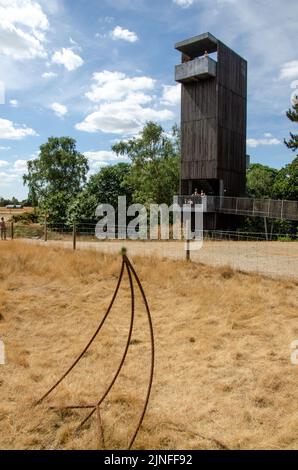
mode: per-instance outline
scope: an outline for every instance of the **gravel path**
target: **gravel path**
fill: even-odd
[[[255,272],[274,277],[293,278],[298,280],[298,243],[292,242],[271,242],[221,241],[204,242],[202,249],[191,251],[191,261],[197,262],[213,266],[229,266],[234,269],[249,272]],[[147,256],[174,259],[185,259],[185,246],[184,242],[178,241],[116,241],[77,242],[77,249],[95,249],[105,253],[119,253],[122,246],[126,247],[130,256]],[[72,248],[72,243],[67,241],[48,241],[47,244]],[[41,241],[25,240],[31,242],[43,244],[46,243]]]

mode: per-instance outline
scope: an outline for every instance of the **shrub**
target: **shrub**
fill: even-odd
[[[38,215],[34,212],[25,212],[21,214],[17,214],[13,215],[11,220],[16,223],[28,224],[35,223],[38,221]]]

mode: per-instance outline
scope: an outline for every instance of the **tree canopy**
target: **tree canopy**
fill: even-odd
[[[275,179],[278,173],[278,170],[261,164],[251,164],[247,171],[247,192],[250,197],[259,198],[265,198],[274,197],[274,193],[273,188]]]
[[[275,197],[279,199],[298,200],[298,155],[291,163],[280,169],[277,175],[273,186],[273,190]]]
[[[130,165],[126,163],[119,163],[115,165],[104,167],[97,173],[91,176],[84,188],[71,203],[67,212],[68,220],[76,219],[77,221],[81,221],[85,219],[92,220],[95,218],[95,211],[97,206],[101,203],[107,203],[116,208],[118,201],[118,196],[126,196],[128,205],[131,203],[131,191],[125,186],[124,181],[130,170]]]
[[[279,198],[294,200],[298,200],[298,152],[295,159],[289,164],[280,170],[277,176],[276,181],[274,187],[275,192]],[[293,151],[296,152],[298,151],[298,134],[290,133],[290,139],[285,141],[286,146]],[[298,104],[297,104],[287,111],[287,116],[289,120],[293,122],[298,123]]]
[[[172,135],[168,136],[160,125],[153,122],[148,122],[138,137],[133,138],[127,141],[122,141],[114,145],[112,149],[117,155],[128,157],[131,161],[131,167],[125,179],[124,183],[126,187],[131,189],[132,193],[133,202],[147,205],[151,203],[164,203],[171,204],[173,196],[178,193],[179,185],[179,159],[180,155],[179,142],[179,133],[177,127],[173,128]]]
[[[290,132],[290,138],[287,142],[287,140],[284,141],[288,148],[295,152],[296,151],[298,151],[298,134],[294,134]],[[298,123],[298,104],[296,104],[290,109],[286,113],[288,118],[293,122],[294,122]]]
[[[89,169],[87,158],[76,150],[76,141],[69,137],[50,137],[46,143],[40,146],[39,156],[35,159],[27,162],[27,173],[23,177],[24,183],[28,185],[29,189],[29,198],[33,201],[34,205],[38,205],[40,209],[49,214],[50,218],[55,219],[59,218],[61,219],[65,218],[67,207],[72,200],[81,190],[87,178],[87,173]]]

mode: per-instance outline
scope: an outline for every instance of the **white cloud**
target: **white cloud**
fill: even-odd
[[[62,118],[68,111],[67,107],[59,103],[55,102],[50,105],[49,108],[53,110],[58,117]]]
[[[39,0],[39,3],[44,6],[45,10],[50,13],[50,14],[55,15],[64,11],[63,1],[61,0]]]
[[[48,28],[49,26],[48,20],[46,16],[38,2],[31,0],[0,0],[0,13],[1,21],[6,23],[19,24],[29,27],[36,30],[40,29],[44,30]]]
[[[11,149],[11,147],[5,146],[0,146],[0,150],[5,151],[7,151]]]
[[[52,61],[54,63],[62,65],[69,71],[73,71],[79,67],[83,65],[84,61],[83,60],[79,55],[74,53],[71,48],[62,48],[61,50],[57,51],[53,54]]]
[[[114,17],[108,16],[104,16],[106,17],[101,17],[97,20],[101,23],[106,23],[110,24],[114,22]]]
[[[128,157],[117,157],[117,155],[112,151],[102,150],[100,151],[90,151],[84,152],[84,154],[92,163],[95,162],[105,163],[107,164],[116,160],[123,161],[129,161]]]
[[[252,138],[247,139],[247,143],[248,147],[255,148],[259,146],[263,146],[279,145],[281,144],[281,141],[273,137],[271,133],[265,133],[263,138],[258,139]]]
[[[38,149],[37,151],[36,151],[29,156],[31,157],[27,159],[29,160],[33,160],[39,157],[40,152],[39,151]]]
[[[89,173],[90,175],[96,173],[103,167],[105,167],[109,165],[109,163],[104,161],[93,161],[89,162]]]
[[[101,33],[97,32],[95,35],[95,38],[98,39],[106,39],[108,35],[106,34],[108,33]]]
[[[104,162],[108,161],[112,161],[117,159],[117,155],[113,152],[112,151],[108,151],[102,150],[104,151],[90,151],[84,152],[84,154],[89,160],[96,161]]]
[[[58,76],[58,74],[53,72],[46,72],[42,74],[42,78],[49,79],[54,78]]]
[[[147,121],[165,121],[174,119],[174,114],[168,110],[159,110],[147,107],[143,107],[139,104],[132,102],[128,99],[118,102],[105,103],[100,105],[98,110],[87,116],[83,122],[79,123],[75,126],[77,130],[79,130],[92,133],[100,131],[105,133],[124,134],[134,134],[141,130]]]
[[[14,99],[13,99],[9,101],[10,105],[13,107],[18,107],[19,104],[18,100]]]
[[[101,168],[109,165],[115,163],[115,161],[120,162],[126,162],[130,161],[128,157],[117,157],[117,155],[112,151],[107,150],[95,151],[91,150],[91,151],[84,152],[84,155],[88,158],[89,162],[90,170],[90,174],[96,172]]]
[[[137,41],[138,41],[138,37],[136,33],[123,28],[120,26],[116,26],[114,29],[110,34],[113,40],[122,40],[133,43]]]
[[[298,60],[292,60],[294,61],[287,62],[282,65],[280,72],[280,79],[289,79],[298,78]]]
[[[0,53],[17,60],[40,58],[46,58],[46,53],[43,44],[45,40],[45,32],[49,27],[49,23],[47,17],[38,3],[32,0],[0,0]]]
[[[175,106],[179,104],[181,100],[181,86],[182,85],[178,84],[173,86],[168,86],[164,85],[163,88],[162,103],[167,104],[165,105]]]
[[[138,77],[128,77],[123,73],[106,71],[92,75],[95,82],[91,87],[91,91],[85,94],[90,101],[99,103],[98,108],[92,113],[85,118],[83,122],[76,124],[76,129],[87,132],[98,132],[133,135],[140,131],[146,122],[150,120],[159,121],[165,121],[174,119],[174,114],[170,111],[166,109],[159,109],[158,104],[153,102],[153,97],[144,92],[154,89],[155,82],[152,78],[144,76]],[[151,107],[145,106],[152,102]]]
[[[28,136],[37,136],[37,133],[32,129],[25,126],[24,125],[20,127],[15,125],[12,121],[0,118],[0,139],[4,139],[19,140],[24,138]]]
[[[0,168],[6,167],[10,164],[8,162],[4,160],[0,160]]]
[[[8,187],[17,180],[18,180],[20,176],[18,174],[12,173],[7,171],[7,172],[0,171],[0,187]]]
[[[193,5],[195,0],[173,0],[173,2],[179,6],[184,7],[182,8],[187,8],[192,5]]]
[[[93,79],[96,83],[91,86],[91,91],[85,94],[90,101],[97,102],[108,100],[115,101],[122,99],[132,92],[137,92],[147,90],[151,90],[154,88],[155,82],[152,78],[144,76],[129,78],[124,73],[118,72],[112,72],[105,70],[103,72],[93,73]]]
[[[15,171],[22,173],[27,170],[27,160],[19,159],[14,162],[13,167]]]
[[[4,82],[0,80],[0,104],[5,104],[5,86]]]
[[[78,44],[76,41],[71,38],[73,37],[69,37],[69,41],[72,45],[77,46]]]

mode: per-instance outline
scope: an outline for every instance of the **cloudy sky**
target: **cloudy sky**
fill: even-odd
[[[116,161],[110,149],[115,141],[135,135],[148,120],[159,121],[167,131],[180,120],[180,91],[174,80],[174,65],[180,62],[180,55],[174,48],[174,43],[192,36],[208,31],[220,39],[248,60],[249,81],[248,124],[248,152],[254,161],[280,168],[295,156],[282,144],[283,140],[294,127],[285,116],[285,111],[289,108],[291,95],[298,86],[298,53],[297,48],[298,0],[28,0],[0,0],[0,196],[26,198],[27,191],[22,184],[22,175],[26,167],[26,161],[35,157],[39,147],[50,136],[72,135],[77,141],[78,149],[88,157],[92,171]]]

